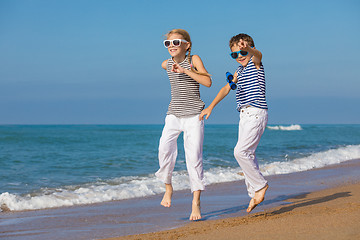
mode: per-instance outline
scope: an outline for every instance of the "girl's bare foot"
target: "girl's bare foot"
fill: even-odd
[[[249,205],[247,209],[248,214],[249,213],[259,204],[264,201],[265,194],[269,186],[268,187],[268,183],[265,187],[256,192],[254,198],[251,199]]]
[[[169,207],[171,206],[171,202],[173,191],[173,189],[171,184],[165,184],[166,191],[165,192],[163,198],[161,202],[161,205],[165,207]]]
[[[193,202],[192,205],[192,210],[189,220],[194,221],[198,220],[202,218],[201,215],[201,213],[200,202]]]
[[[194,221],[198,220],[202,218],[201,215],[200,199],[201,191],[199,190],[193,192],[192,210],[189,220]]]

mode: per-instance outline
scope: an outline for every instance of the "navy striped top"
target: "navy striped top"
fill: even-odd
[[[262,64],[259,70],[255,67],[255,65],[251,59],[245,68],[243,66],[239,66],[237,70],[236,70],[238,82],[237,80],[236,100],[237,104],[237,109],[239,112],[241,108],[248,105],[259,108],[264,109],[268,109],[265,94],[266,93],[265,76],[264,68]]]

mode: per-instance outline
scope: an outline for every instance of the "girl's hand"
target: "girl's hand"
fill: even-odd
[[[185,71],[186,70],[177,63],[174,63],[172,66],[172,67],[171,71],[177,73],[184,73]]]

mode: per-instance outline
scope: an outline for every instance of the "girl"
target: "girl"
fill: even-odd
[[[177,155],[177,139],[180,133],[183,132],[185,155],[189,177],[191,190],[193,194],[192,211],[189,220],[197,220],[201,219],[200,204],[200,194],[205,188],[203,173],[202,153],[203,143],[204,125],[203,120],[199,120],[199,115],[203,109],[205,104],[200,98],[199,85],[201,84],[209,88],[212,82],[210,76],[207,72],[200,57],[196,55],[190,56],[192,44],[189,33],[182,29],[174,29],[166,34],[167,40],[164,41],[164,45],[168,50],[171,57],[162,63],[162,68],[166,70],[171,84],[171,101],[169,105],[165,123],[159,145],[159,162],[160,168],[155,175],[165,183],[166,190],[161,203],[164,207],[170,207],[173,190],[171,181]]]

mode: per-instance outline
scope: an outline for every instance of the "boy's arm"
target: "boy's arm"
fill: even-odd
[[[202,111],[199,117],[200,120],[203,120],[205,115],[206,115],[205,119],[208,119],[210,116],[213,109],[221,100],[227,96],[231,89],[229,84],[226,84],[219,92],[212,102],[207,108]],[[234,76],[234,79],[236,79],[236,73]]]
[[[239,49],[242,50],[249,52],[252,56],[253,55],[252,59],[254,64],[257,69],[260,69],[261,65],[262,55],[262,53],[254,47],[255,48],[251,48],[246,41],[240,40],[239,44],[237,45],[241,48]]]
[[[262,54],[260,51],[254,48],[249,48],[252,50],[249,50],[250,54],[254,55],[253,56],[252,59],[254,64],[257,69],[260,69],[261,66]]]

